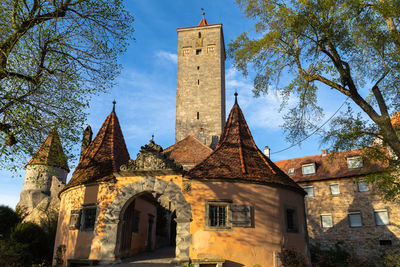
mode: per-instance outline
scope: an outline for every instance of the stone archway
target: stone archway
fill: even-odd
[[[126,203],[134,196],[144,192],[156,193],[168,198],[175,208],[176,214],[177,229],[176,238],[176,258],[183,261],[189,260],[189,249],[192,243],[192,236],[190,233],[190,223],[192,219],[192,213],[190,204],[186,200],[182,193],[180,188],[176,184],[171,181],[168,182],[163,180],[152,177],[143,177],[142,179],[136,182],[128,184],[123,187],[118,191],[117,195],[113,201],[107,208],[104,216],[103,221],[105,227],[104,231],[104,235],[101,239],[102,249],[101,255],[103,260],[112,260],[116,258],[118,237],[118,227],[119,225],[121,212]]]

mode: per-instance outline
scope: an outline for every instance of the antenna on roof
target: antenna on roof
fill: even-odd
[[[116,113],[115,112],[115,107],[116,103],[115,98],[112,103],[113,103],[113,107],[112,112]]]

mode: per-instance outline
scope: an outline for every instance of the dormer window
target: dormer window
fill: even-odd
[[[288,173],[288,175],[293,175],[295,171],[295,169],[293,168],[289,168]]]
[[[361,169],[363,166],[363,161],[361,156],[357,156],[355,157],[351,157],[347,158],[348,169]]]
[[[316,173],[315,163],[309,163],[311,164],[306,164],[302,165],[302,170],[303,176],[310,175],[312,175]]]

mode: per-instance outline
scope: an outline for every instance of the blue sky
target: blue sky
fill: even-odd
[[[132,13],[135,19],[134,25],[135,31],[134,36],[136,40],[131,43],[126,53],[120,57],[120,63],[123,68],[117,84],[109,93],[98,96],[92,99],[87,123],[91,125],[95,135],[107,116],[111,112],[113,98],[117,101],[116,110],[131,158],[135,159],[140,147],[148,142],[154,133],[156,142],[165,148],[173,144],[174,139],[176,79],[177,28],[182,27],[196,26],[201,19],[201,8],[206,9],[206,18],[210,24],[222,22],[226,45],[244,31],[252,31],[254,23],[245,17],[233,0],[205,0],[201,1],[183,0],[166,1],[162,0],[127,0],[127,7]],[[283,113],[279,113],[279,97],[274,93],[257,98],[252,97],[252,75],[245,78],[232,67],[232,60],[228,58],[226,62],[226,106],[228,115],[233,103],[233,95],[236,90],[239,94],[238,100],[257,145],[262,150],[267,144],[273,153],[291,145],[287,142],[280,126],[283,122]],[[24,173],[23,168],[20,173],[22,177],[13,177],[6,171],[0,171],[0,204],[4,204],[14,208],[19,199],[19,195],[22,189]],[[273,161],[310,155],[319,154],[321,149],[318,137],[312,137],[302,143],[301,147],[297,146],[283,152],[270,155]],[[343,103],[344,98],[335,92],[327,91],[320,95],[320,102],[323,106],[327,118]],[[283,79],[290,79],[290,75],[285,75]],[[76,161],[69,164],[76,165]]]

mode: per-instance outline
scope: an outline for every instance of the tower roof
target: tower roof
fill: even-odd
[[[173,145],[169,147],[164,150],[164,154],[174,159],[174,160],[182,165],[195,165],[201,162],[210,155],[213,150],[209,147],[204,144],[195,137],[189,134],[187,137]]]
[[[202,19],[199,23],[198,26],[207,26],[208,24],[207,20],[204,18],[204,15]]]
[[[254,141],[251,134],[239,105],[236,102],[232,108],[219,142],[215,150],[202,162],[189,171],[186,176],[191,179],[195,179],[241,181],[245,181],[269,184],[273,184],[290,188],[304,193],[304,191],[259,150]]]
[[[114,177],[113,173],[118,172],[121,165],[127,163],[130,159],[117,116],[113,109],[106,119],[95,137],[87,148],[74,172],[70,181],[64,189],[83,184],[104,181],[113,179]]]
[[[25,166],[32,165],[43,165],[61,168],[69,172],[69,169],[67,159],[63,151],[61,142],[58,133],[58,131],[54,128],[49,134],[44,141],[40,146],[36,152],[28,162]]]

